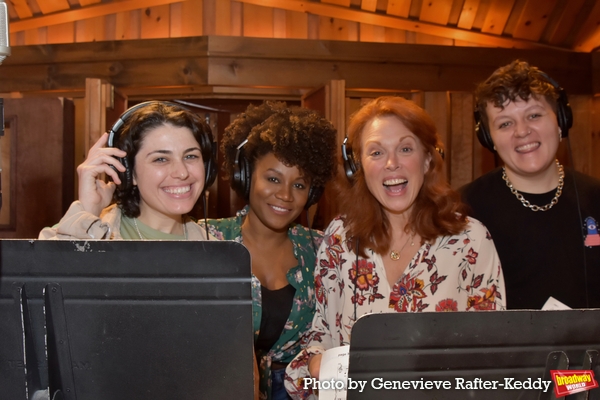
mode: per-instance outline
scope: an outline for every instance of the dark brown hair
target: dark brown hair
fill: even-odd
[[[399,119],[420,141],[431,158],[428,170],[425,174],[423,184],[415,201],[405,230],[415,232],[425,241],[434,241],[438,236],[456,234],[462,231],[467,223],[465,206],[461,201],[458,193],[451,189],[445,177],[443,169],[443,160],[437,149],[442,147],[435,125],[427,113],[413,102],[400,97],[385,96],[375,99],[365,105],[351,117],[348,130],[348,142],[352,149],[354,159],[357,161],[358,170],[351,181],[345,175],[338,180],[340,191],[340,207],[348,233],[348,237],[358,238],[360,242],[360,255],[365,257],[364,248],[369,248],[380,254],[389,250],[391,239],[391,229],[390,222],[382,206],[368,189],[360,163],[361,147],[361,136],[367,123],[377,117],[390,115]]]
[[[476,107],[480,114],[482,121],[489,130],[489,123],[486,109],[488,102],[497,107],[503,110],[505,102],[509,101],[513,102],[519,99],[526,101],[531,97],[543,96],[550,105],[556,114],[557,108],[558,93],[554,85],[549,81],[549,77],[537,68],[529,65],[527,62],[516,60],[509,64],[499,68],[493,72],[491,76],[478,86],[475,92]]]

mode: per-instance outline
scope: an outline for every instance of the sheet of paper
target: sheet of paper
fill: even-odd
[[[570,310],[571,308],[556,299],[551,296],[548,299],[542,308],[542,310]]]
[[[319,380],[321,384],[321,388],[319,391],[319,400],[346,400],[346,386],[348,373],[349,357],[349,345],[332,348],[323,353],[320,367]],[[329,386],[329,390],[324,388]]]

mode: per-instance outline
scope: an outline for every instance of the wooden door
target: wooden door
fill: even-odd
[[[71,101],[60,98],[23,98],[21,99],[5,99],[5,135],[0,138],[0,146],[2,150],[2,186],[3,202],[0,217],[0,238],[36,238],[42,228],[56,224],[63,215],[74,198],[74,107]]]

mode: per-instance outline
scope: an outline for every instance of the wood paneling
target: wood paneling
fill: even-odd
[[[14,165],[16,174],[15,187],[15,197],[13,201],[16,205],[16,230],[0,232],[2,238],[36,238],[40,230],[46,226],[51,226],[58,222],[66,210],[64,205],[73,201],[73,135],[72,102],[56,98],[32,98],[30,99],[5,99],[6,121],[15,121],[15,127],[11,127],[11,133],[16,141],[16,152]]]
[[[535,41],[539,40],[549,20],[552,11],[556,3],[556,0],[528,0],[515,29],[513,32],[514,37]]]
[[[274,36],[274,26],[273,24],[274,12],[273,8],[258,6],[251,4],[244,4],[243,9],[243,34],[244,36],[269,38]]]
[[[459,18],[457,26],[462,29],[471,29],[476,16],[479,4],[479,0],[465,0],[462,11]]]
[[[160,38],[169,36],[170,9],[168,5],[161,5],[163,6],[149,7],[145,8],[142,12],[141,19],[141,39],[147,39]]]
[[[515,0],[493,0],[490,5],[487,15],[482,28],[482,32],[490,33],[500,35],[502,34],[515,2]]]
[[[404,18],[408,17],[410,9],[411,0],[388,0],[387,11],[386,9],[387,14],[397,16]]]
[[[360,34],[359,35],[359,40],[362,42],[386,42],[386,33],[385,28],[378,26],[367,24],[360,24],[359,29]]]
[[[48,44],[68,43],[72,43],[74,40],[74,23],[70,22],[72,23],[68,23],[57,25],[47,27],[47,38]]]
[[[395,29],[412,33],[405,35],[408,42],[415,43],[440,44],[451,46],[464,43],[488,47],[523,48],[556,48],[589,52],[593,49],[600,34],[596,7],[598,2],[591,0],[317,0],[84,0],[40,0],[29,2],[22,0],[12,0],[8,5],[11,33],[19,32],[96,18],[104,17],[106,25],[103,38],[93,34],[72,33],[74,37],[108,40],[138,38],[174,37],[200,35],[243,36],[278,38],[301,38],[341,40],[380,40],[378,35],[360,31],[360,24],[374,26],[366,30]],[[157,19],[142,34],[123,26],[122,12],[137,12],[142,19],[149,9],[158,17],[168,20],[169,29],[156,25]],[[11,38],[13,43],[44,44],[46,36],[30,34]],[[49,41],[62,41],[69,37],[64,24],[59,39],[53,32]],[[294,15],[295,27],[290,30],[290,12],[304,15],[304,20]],[[158,12],[152,8],[170,5],[170,12]],[[397,43],[398,37],[392,35],[391,40]],[[267,17],[267,13],[273,14],[273,18]],[[328,24],[323,21],[329,19],[332,23]],[[256,7],[265,9],[257,12]],[[315,19],[321,21],[315,26]]]
[[[472,113],[473,107],[473,97],[471,93],[450,93],[451,109],[451,126],[452,134],[449,154],[450,176],[450,181],[452,188],[457,189],[473,180],[473,127],[474,125]]]
[[[573,165],[575,169],[586,174],[593,174],[592,165],[593,159],[598,157],[590,151],[593,149],[592,140],[592,135],[589,133],[594,131],[593,100],[592,96],[584,96],[570,95],[569,102],[573,110],[573,119],[574,123],[569,133],[569,140],[573,156]]]
[[[422,3],[420,15],[420,20],[422,21],[429,22],[441,25],[446,25],[448,22],[452,5],[452,3],[444,0],[429,0]]]
[[[287,38],[298,39],[308,39],[308,15],[304,13],[301,13],[293,11],[286,11],[286,26]]]

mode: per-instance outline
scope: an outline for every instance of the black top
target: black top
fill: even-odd
[[[504,274],[507,297],[506,301],[508,309],[540,309],[551,295],[571,308],[600,307],[600,238],[594,221],[600,221],[600,181],[569,169],[565,169],[565,182],[563,192],[558,201],[550,210],[535,212],[525,207],[511,192],[502,178],[502,169],[496,169],[460,189],[463,199],[472,208],[471,215],[485,224],[492,236],[500,258]],[[520,193],[532,204],[542,206],[550,202],[557,191],[541,194]]]
[[[255,350],[258,352],[267,353],[275,344],[280,337],[291,311],[293,300],[296,290],[292,285],[289,284],[281,289],[274,290],[270,290],[261,285],[262,303],[262,314],[259,334],[255,343]]]

